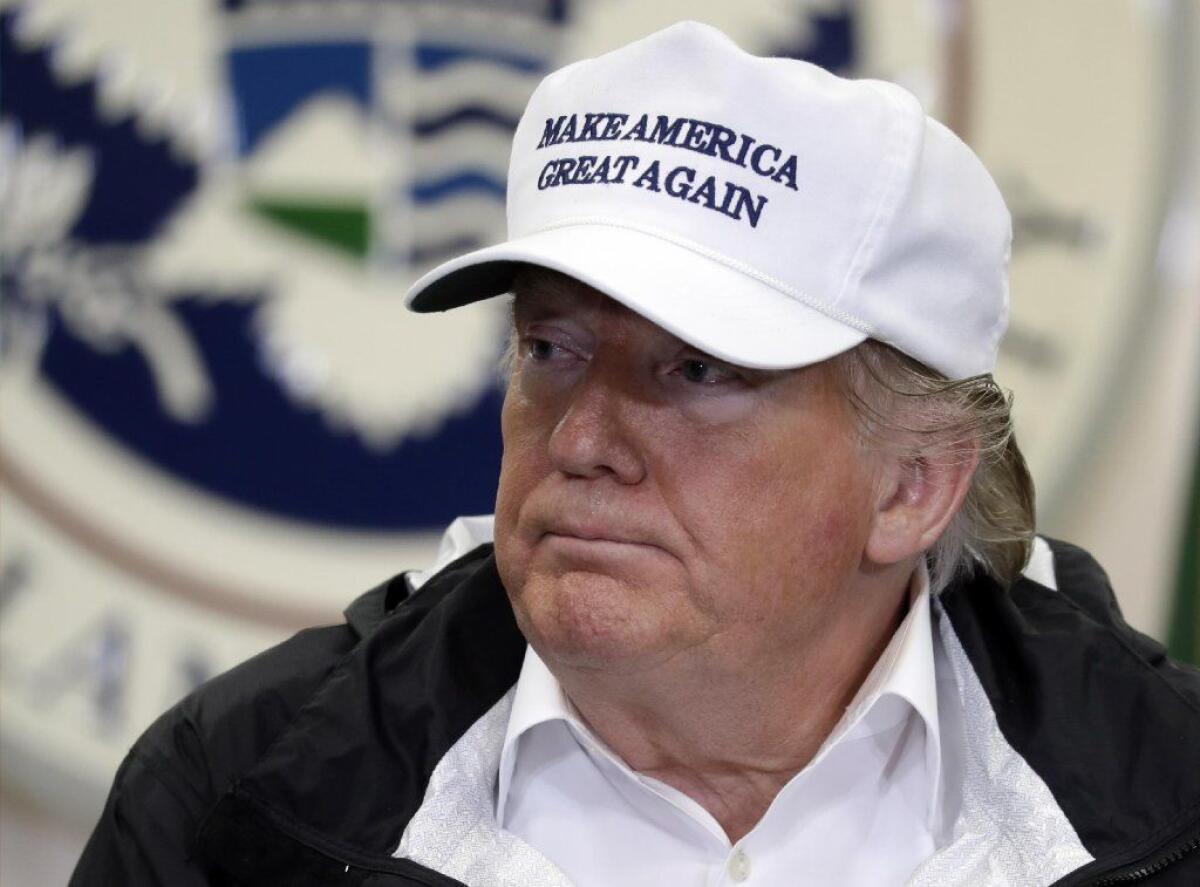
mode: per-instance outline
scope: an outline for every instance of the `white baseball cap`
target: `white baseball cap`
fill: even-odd
[[[598,58],[574,63],[546,77],[534,92],[515,132],[507,189],[508,241],[449,260],[418,279],[405,299],[414,311],[440,311],[507,292],[521,263],[562,271],[610,296],[696,348],[736,365],[766,369],[799,367],[831,357],[871,337],[892,346],[953,379],[992,371],[1006,322],[1011,221],[999,190],[975,154],[946,127],[925,115],[915,96],[882,80],[846,80],[802,61],[751,56],[713,27],[684,21]]]

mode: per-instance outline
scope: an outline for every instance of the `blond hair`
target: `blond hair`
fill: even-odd
[[[981,571],[1006,585],[1016,580],[1030,557],[1035,530],[1034,485],[1013,433],[1011,394],[1006,394],[988,373],[953,381],[884,343],[870,340],[832,359],[866,442],[883,450],[900,447],[938,458],[970,458],[978,451],[978,463],[962,506],[928,553],[932,589],[937,593],[958,578]]]

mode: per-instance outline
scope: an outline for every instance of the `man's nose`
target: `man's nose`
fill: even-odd
[[[620,483],[637,484],[644,475],[644,463],[637,439],[636,404],[630,394],[613,385],[611,380],[600,374],[589,371],[574,389],[566,410],[552,433],[549,444],[549,453],[553,466],[568,475],[593,479],[610,475]]]

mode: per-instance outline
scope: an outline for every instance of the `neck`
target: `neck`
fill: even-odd
[[[815,624],[800,644],[752,662],[701,648],[640,670],[577,669],[546,659],[570,700],[593,731],[634,770],[665,782],[693,798],[720,823],[732,843],[740,839],[759,821],[780,789],[812,760],[837,723],[893,635],[906,610],[912,563],[878,572],[844,597],[847,604]]]

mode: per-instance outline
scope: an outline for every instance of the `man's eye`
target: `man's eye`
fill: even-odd
[[[542,361],[551,359],[559,348],[553,343],[544,339],[532,338],[527,341],[526,346],[526,352],[527,356],[536,361]]]
[[[736,374],[726,366],[707,360],[694,358],[684,360],[680,363],[678,371],[682,378],[691,383],[712,385],[730,381],[736,378]]]

